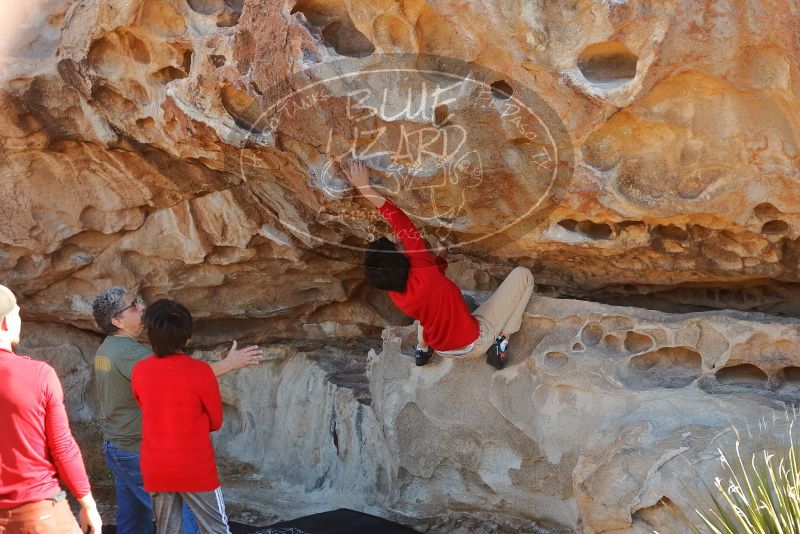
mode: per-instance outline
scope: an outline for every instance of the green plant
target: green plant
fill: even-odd
[[[717,495],[707,487],[713,506],[704,511],[696,510],[708,531],[715,534],[800,534],[800,441],[792,431],[794,424],[790,424],[789,431],[790,441],[788,445],[776,451],[763,450],[753,454],[748,464],[741,456],[740,440],[736,441],[734,462],[730,462],[720,449],[721,461],[727,482],[717,476],[715,480]],[[693,528],[693,532],[700,533],[699,529]]]

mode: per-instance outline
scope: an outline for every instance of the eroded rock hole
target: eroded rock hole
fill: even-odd
[[[658,225],[653,228],[652,235],[660,238],[682,242],[687,240],[689,236],[688,232],[684,229],[672,224],[667,225]]]
[[[373,25],[374,34],[384,46],[389,45],[392,51],[399,52],[410,52],[414,50],[415,43],[413,33],[413,31],[405,20],[399,17],[384,13],[375,18]]]
[[[766,221],[766,220],[777,219],[782,215],[782,212],[769,202],[765,202],[757,205],[754,209],[754,214],[758,219]]]
[[[513,88],[504,80],[499,80],[494,82],[490,85],[492,94],[493,97],[502,100],[506,100],[510,98],[513,94]]]
[[[301,0],[296,3],[295,7],[291,10],[292,14],[301,13],[309,23],[321,30],[322,39],[325,44],[331,47],[340,55],[352,57],[363,57],[372,54],[376,48],[372,42],[361,32],[355,26],[344,6],[326,4],[317,0]]]
[[[630,361],[628,366],[630,374],[631,385],[636,385],[648,387],[681,388],[687,386],[700,376],[702,368],[702,359],[700,354],[696,351],[686,347],[667,347],[633,357]]]
[[[564,366],[568,361],[567,355],[561,352],[548,352],[545,356],[544,360],[544,364],[546,368],[553,369],[558,369]]]
[[[126,32],[120,35],[120,39],[124,46],[131,52],[132,56],[136,62],[146,64],[150,62],[150,56],[149,49],[146,43],[131,33]]]
[[[434,124],[439,127],[447,126],[448,122],[449,114],[449,108],[445,105],[439,105],[434,110]]]
[[[146,129],[150,129],[155,127],[155,122],[153,118],[149,117],[145,117],[136,120],[135,123],[139,128]]]
[[[590,221],[577,221],[573,219],[563,219],[556,224],[571,232],[577,232],[586,237],[594,240],[609,239],[613,236],[613,229],[609,224],[603,223],[597,223]]]
[[[573,344],[572,349],[573,352],[581,352],[586,350],[586,347],[582,344],[584,343],[577,342]]]
[[[107,38],[103,37],[93,42],[88,52],[87,57],[89,64],[96,70],[107,75],[111,75],[119,71],[122,66],[122,59],[120,50],[114,42]]]
[[[181,66],[187,75],[190,73],[191,69],[193,54],[193,50],[188,49],[183,51],[182,55],[182,59]]]
[[[781,235],[787,233],[789,230],[789,225],[785,221],[779,220],[772,220],[767,222],[762,226],[761,233],[769,235]]]
[[[172,66],[168,66],[155,72],[150,75],[150,79],[155,83],[166,84],[174,80],[184,78],[188,76],[186,72]]]
[[[788,384],[800,385],[800,367],[795,366],[791,366],[783,369],[781,373],[783,381]]]
[[[562,227],[569,231],[575,231],[578,224],[576,220],[570,219],[566,219],[559,221],[557,224]]]
[[[636,76],[638,57],[619,41],[610,41],[591,45],[584,49],[578,57],[577,67],[588,81],[597,83],[624,82],[631,80]]]
[[[109,87],[105,85],[95,85],[92,89],[91,95],[94,100],[107,109],[112,111],[117,114],[129,116],[135,114],[137,110],[136,104]]]
[[[578,231],[587,237],[598,240],[611,238],[613,231],[609,224],[601,223],[595,223],[591,221],[581,221],[577,226]]]
[[[205,15],[210,15],[218,12],[222,10],[224,6],[224,0],[187,0],[189,7],[196,12]]]
[[[223,87],[220,95],[223,106],[233,119],[238,126],[244,129],[257,131],[257,124],[261,116],[261,110],[257,101],[246,93],[227,85]]]
[[[628,331],[626,335],[624,345],[627,350],[632,353],[637,353],[649,350],[653,347],[654,343],[653,339],[649,336],[632,331]]]
[[[604,331],[601,325],[597,323],[588,323],[583,329],[581,333],[581,339],[585,346],[593,347],[599,344],[604,335]]]
[[[610,353],[614,354],[618,354],[623,352],[623,343],[622,339],[615,335],[610,334],[605,336],[602,340],[602,347],[604,351]]]
[[[324,26],[334,18],[337,14],[330,5],[325,5],[317,0],[300,0],[295,4],[290,13],[294,15],[299,13],[302,14],[309,23],[315,26],[320,27]]]
[[[751,364],[742,364],[723,368],[716,372],[715,376],[718,382],[722,384],[733,384],[737,385],[744,384],[762,384],[767,381],[767,377],[766,373],[756,366]]]
[[[340,21],[335,21],[324,28],[322,32],[323,37],[326,43],[331,45],[338,54],[351,57],[363,57],[371,55],[375,51],[375,47],[372,42],[351,23],[350,24]]]

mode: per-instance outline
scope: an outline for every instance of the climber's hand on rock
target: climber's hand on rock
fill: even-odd
[[[360,190],[366,189],[371,187],[367,167],[365,163],[358,161],[349,161],[348,164],[349,169],[343,169],[346,176],[351,185]]]
[[[446,244],[442,242],[437,240],[436,243],[435,254],[437,257],[446,258],[449,252],[448,248]]]
[[[373,189],[370,183],[367,166],[363,162],[357,161],[348,161],[349,170],[343,169],[344,173],[351,185],[357,189],[368,201],[378,208],[382,207],[385,201],[384,197]]]
[[[211,364],[213,371],[217,377],[229,371],[235,370],[247,366],[254,365],[262,361],[263,351],[257,346],[250,346],[242,349],[238,349],[237,341],[234,340],[227,356],[223,360]]]
[[[230,361],[231,369],[238,369],[250,365],[256,364],[262,361],[263,351],[257,346],[251,346],[240,349],[238,349],[237,341],[234,340],[226,359]]]

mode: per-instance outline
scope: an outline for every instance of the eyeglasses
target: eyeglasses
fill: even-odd
[[[143,301],[141,297],[137,297],[132,300],[131,304],[120,310],[116,313],[114,315],[115,318],[120,316],[121,315],[126,311],[131,308],[138,307],[142,305],[143,305]]]

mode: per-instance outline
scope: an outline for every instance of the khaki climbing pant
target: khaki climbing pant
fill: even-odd
[[[534,285],[534,279],[530,270],[523,267],[516,267],[506,278],[492,295],[472,313],[479,323],[479,336],[468,351],[448,351],[438,352],[443,356],[461,358],[478,357],[486,353],[500,333],[508,337],[520,330],[522,317],[530,299]]]

